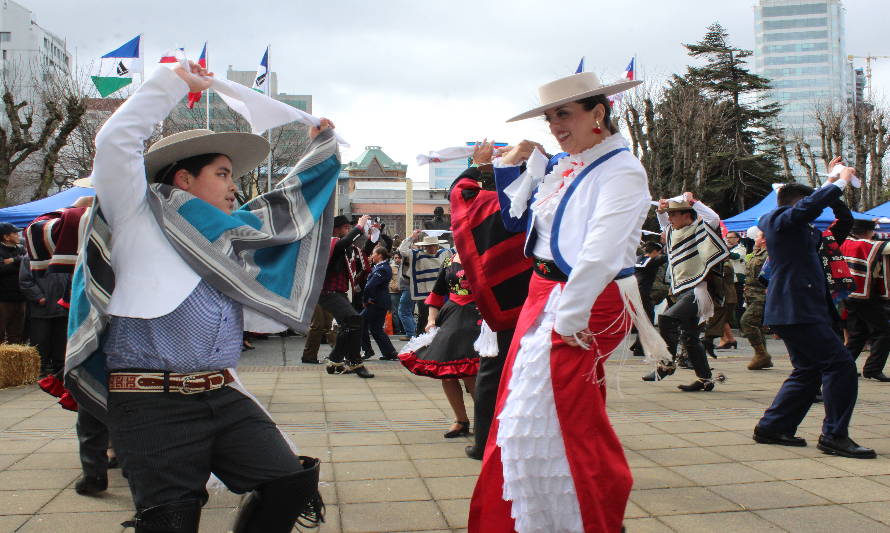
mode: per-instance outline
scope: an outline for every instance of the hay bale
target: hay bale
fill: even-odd
[[[34,383],[38,380],[40,367],[40,356],[35,347],[26,345],[12,344],[0,344],[0,388],[17,386]]]

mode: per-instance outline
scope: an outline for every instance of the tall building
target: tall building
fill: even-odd
[[[4,83],[9,83],[17,87],[26,87],[32,84],[35,76],[44,76],[58,70],[68,74],[72,66],[72,61],[67,49],[65,40],[38,25],[33,12],[24,6],[12,0],[0,0],[0,74]]]
[[[773,81],[769,97],[783,106],[780,121],[790,136],[801,135],[813,146],[818,146],[817,130],[813,116],[814,107],[828,104],[843,105],[852,97],[851,75],[845,51],[844,9],[840,0],[760,0],[755,7],[755,47],[754,56],[755,72]]]
[[[471,163],[471,158],[446,161],[432,161],[428,164],[429,172],[428,182],[431,189],[449,189],[456,178],[468,168]],[[507,146],[507,143],[498,142],[494,142],[494,146],[501,148]],[[477,144],[473,141],[464,143],[469,147]]]

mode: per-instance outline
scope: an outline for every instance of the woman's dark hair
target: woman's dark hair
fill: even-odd
[[[777,196],[777,205],[782,206],[791,206],[799,200],[810,195],[814,192],[813,188],[803,184],[797,183],[784,184],[778,191]]]
[[[578,100],[577,103],[581,104],[586,111],[592,111],[598,104],[602,104],[604,108],[604,113],[603,126],[613,134],[618,133],[618,129],[611,121],[611,103],[606,96],[600,94]]]
[[[172,186],[176,173],[180,170],[185,170],[194,176],[199,175],[203,168],[210,164],[219,157],[226,154],[214,153],[210,153],[190,157],[176,162],[165,167],[156,174],[154,178],[154,182]]]

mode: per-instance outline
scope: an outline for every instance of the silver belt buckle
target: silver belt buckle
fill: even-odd
[[[189,387],[189,382],[203,380],[205,384],[210,385],[209,376],[198,377],[196,376],[190,375],[183,377],[180,387],[180,392],[186,395],[195,394],[205,392],[210,389],[204,387],[198,388],[193,389]]]

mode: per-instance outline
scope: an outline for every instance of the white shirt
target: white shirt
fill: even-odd
[[[96,151],[92,180],[101,209],[113,231],[111,263],[115,274],[115,286],[107,310],[110,315],[138,318],[154,318],[171,313],[197,286],[201,278],[184,261],[169,242],[151,212],[146,198],[147,186],[143,155],[144,142],[151,136],[156,124],[163,120],[188,92],[187,84],[168,68],[158,68],[132,96],[109,118],[96,137]]]

